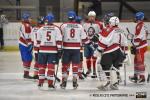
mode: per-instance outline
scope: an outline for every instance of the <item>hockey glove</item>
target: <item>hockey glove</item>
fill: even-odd
[[[131,46],[131,50],[130,48],[131,52],[131,54],[135,55],[136,53],[136,47],[135,46]]]
[[[91,41],[96,42],[100,41],[99,40],[99,36],[100,35],[96,34],[92,37]]]

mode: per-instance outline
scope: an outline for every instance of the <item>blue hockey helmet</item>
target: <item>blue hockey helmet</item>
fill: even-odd
[[[143,20],[144,18],[144,13],[142,12],[137,12],[135,15],[135,19],[138,20]]]
[[[103,19],[104,23],[105,24],[109,24],[109,22],[110,18],[114,16],[114,13],[112,12],[105,14]]]
[[[22,19],[24,20],[28,20],[31,16],[29,12],[24,12],[22,15]]]
[[[77,16],[76,18],[76,22],[79,23],[81,22],[82,18],[81,16]]]
[[[52,23],[54,20],[54,15],[52,13],[48,13],[48,14],[45,18],[45,22],[47,19],[48,23]]]
[[[76,13],[73,11],[69,11],[68,14],[67,14],[69,19],[75,19],[76,17]]]

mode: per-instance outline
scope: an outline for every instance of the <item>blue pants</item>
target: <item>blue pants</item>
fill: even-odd
[[[38,56],[38,63],[43,65],[52,64],[56,64],[57,62],[57,54],[55,53],[39,53]]]
[[[76,49],[65,49],[63,50],[62,63],[64,64],[68,64],[72,62],[72,64],[79,64],[80,62],[80,50]]]
[[[19,44],[19,48],[21,55],[22,61],[25,62],[31,62],[32,60],[32,48],[31,50],[32,46],[33,45],[31,45],[27,47],[26,47],[21,44]]]
[[[84,50],[84,56],[87,58],[92,57],[94,53],[94,49],[93,51],[92,47],[89,46],[91,45],[85,45]]]

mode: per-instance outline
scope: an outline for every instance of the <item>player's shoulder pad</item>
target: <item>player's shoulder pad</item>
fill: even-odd
[[[124,31],[124,30],[120,28],[116,28],[113,30],[117,33],[123,33]]]

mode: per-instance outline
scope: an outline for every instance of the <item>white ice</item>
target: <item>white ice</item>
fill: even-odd
[[[59,84],[61,83],[56,82],[57,89],[52,91],[47,90],[47,86],[46,82],[44,85],[44,89],[43,90],[39,90],[37,86],[37,83],[33,81],[28,81],[23,79],[23,68],[22,66],[20,57],[19,52],[0,52],[0,100],[128,100],[150,100],[150,84],[148,83],[143,84],[145,85],[139,85],[132,83],[127,80],[127,86],[124,86],[123,81],[119,86],[119,90],[103,91],[98,90],[96,87],[100,84],[98,80],[96,79],[87,78],[87,79],[83,81],[79,80],[79,86],[77,90],[73,90],[72,85],[72,80],[71,82],[72,75],[70,74],[66,90],[64,90],[60,89]],[[142,99],[140,98],[136,98],[136,92],[146,92],[147,94],[147,98]],[[128,67],[127,65],[127,78],[128,80],[128,76],[133,74],[133,65],[129,65]],[[146,61],[147,67],[150,67],[150,53],[147,53],[146,57]],[[116,94],[123,94],[127,95],[127,97],[123,97],[111,96]],[[124,76],[123,69],[122,67],[121,72],[122,80],[124,80]],[[59,71],[58,75],[61,79],[61,67],[59,67]],[[109,95],[109,98],[104,96]],[[95,96],[98,95],[100,96]]]

